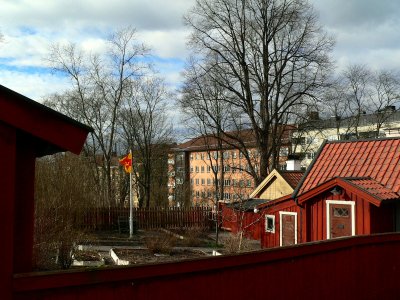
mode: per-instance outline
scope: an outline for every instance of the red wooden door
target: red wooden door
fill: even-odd
[[[292,245],[296,244],[296,216],[293,214],[282,214],[281,218],[281,246],[285,246]]]
[[[351,205],[345,204],[331,204],[329,214],[330,212],[330,238],[334,238],[346,236],[352,236],[352,216]]]

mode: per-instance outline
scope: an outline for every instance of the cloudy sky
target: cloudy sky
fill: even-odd
[[[0,31],[3,35],[3,41],[0,45],[0,83],[25,95],[39,101],[47,94],[64,89],[69,85],[66,80],[55,75],[46,66],[44,58],[47,56],[50,44],[58,42],[74,42],[87,49],[101,49],[109,33],[119,28],[130,25],[137,29],[139,39],[151,47],[156,61],[156,67],[172,86],[179,84],[181,71],[188,53],[185,44],[188,33],[182,22],[182,15],[188,11],[195,0],[116,0],[110,1],[88,0],[0,0]],[[310,0],[319,14],[321,23],[327,31],[336,37],[336,45],[333,55],[339,68],[351,63],[361,63],[376,68],[400,68],[400,1],[386,0]]]

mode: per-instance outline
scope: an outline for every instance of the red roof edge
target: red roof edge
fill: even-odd
[[[382,199],[370,193],[364,189],[358,186],[353,184],[348,180],[349,178],[334,177],[323,183],[303,193],[296,198],[298,204],[301,204],[309,200],[315,196],[319,194],[335,187],[335,186],[339,186],[347,191],[349,191],[357,194],[364,199],[378,207],[380,207],[381,203],[383,202]]]
[[[70,151],[76,154],[79,154],[87,137],[88,133],[94,130],[90,127],[85,125],[71,118],[45,106],[31,99],[5,87],[0,84],[0,103],[1,107],[0,114],[0,121],[1,121],[38,139],[41,145],[40,148],[39,156],[50,154],[61,151]]]
[[[314,165],[317,160],[321,154],[322,151],[325,146],[328,142],[326,139],[324,141],[319,148],[314,158],[311,163],[308,167],[306,171],[304,172],[303,176],[292,194],[291,197],[295,200],[298,195],[299,191],[301,188],[304,182]]]

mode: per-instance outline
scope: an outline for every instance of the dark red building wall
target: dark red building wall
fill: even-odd
[[[327,239],[327,231],[326,208],[326,200],[353,201],[355,202],[355,231],[356,235],[361,235],[374,233],[371,230],[371,223],[381,223],[381,213],[385,216],[389,213],[379,209],[381,209],[359,197],[357,194],[344,192],[340,195],[333,196],[329,191],[326,192],[322,193],[304,205],[308,213],[308,217],[303,216],[303,226],[306,226],[306,237],[304,238],[304,242],[323,240]],[[380,212],[376,214],[376,220],[373,219],[370,212],[372,207],[376,208]],[[385,224],[382,230],[385,230],[389,227]],[[390,232],[391,230],[387,231],[376,231],[379,232]]]
[[[275,215],[275,233],[267,232],[265,230],[265,216],[260,224],[260,231],[261,243],[263,248],[271,248],[280,246],[280,216],[279,211],[292,212],[297,212],[297,235],[298,243],[302,242],[301,241],[301,208],[295,204],[295,203],[291,198],[285,201],[274,206],[268,208],[264,210],[264,215]]]
[[[393,204],[382,204],[381,207],[378,207],[371,205],[371,211],[370,209],[371,217],[371,234],[380,233],[391,232],[395,232],[395,221],[394,223],[395,205]]]

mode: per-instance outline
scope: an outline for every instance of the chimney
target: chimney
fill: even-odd
[[[300,171],[301,169],[301,160],[299,156],[300,155],[291,154],[287,156],[289,157],[288,158],[286,162],[286,170],[289,171]]]

